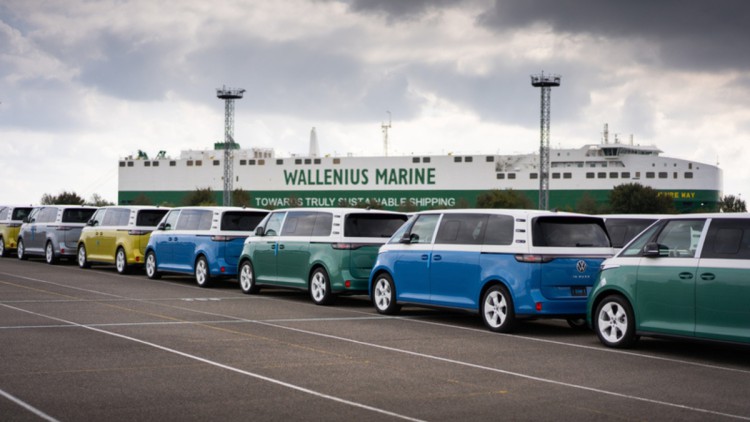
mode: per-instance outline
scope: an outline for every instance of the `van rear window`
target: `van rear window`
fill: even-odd
[[[14,220],[21,221],[29,215],[32,210],[31,206],[27,208],[26,207],[22,207],[20,208],[14,208],[12,212],[11,220]]]
[[[533,224],[533,246],[561,247],[610,247],[610,241],[607,235],[603,220],[599,218],[591,217],[549,216],[535,218]]]
[[[96,210],[97,209],[78,209],[75,208],[71,209],[66,209],[63,211],[62,220],[63,223],[85,223],[89,220]]]
[[[637,235],[654,222],[657,218],[649,219],[621,218],[608,218],[605,222],[613,247],[617,248],[621,248]]]
[[[158,210],[142,210],[138,212],[136,219],[136,226],[156,227],[163,217],[168,211],[167,209],[160,209]]]
[[[267,213],[263,212],[245,211],[233,211],[229,212],[225,212],[222,217],[221,226],[221,230],[228,231],[253,231],[255,228],[266,215]]]
[[[390,238],[395,232],[407,219],[407,215],[395,214],[381,214],[368,213],[364,214],[349,214],[346,218],[344,225],[344,237],[363,237]]]

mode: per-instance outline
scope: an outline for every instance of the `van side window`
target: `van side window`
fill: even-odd
[[[265,235],[270,236],[278,236],[281,228],[282,223],[287,212],[279,212],[277,213],[272,213],[266,224],[264,229]]]
[[[178,219],[180,214],[180,210],[174,210],[176,211],[171,211],[168,215],[165,221],[164,230],[176,230],[177,222]]]
[[[103,221],[100,225],[107,226],[127,226],[128,222],[130,211],[129,209],[118,209],[112,208],[107,210]]]
[[[211,223],[213,212],[210,210],[188,210],[190,209],[181,211],[177,224],[177,230],[209,230],[211,227]]]
[[[281,232],[281,236],[311,236],[314,228],[317,215],[315,212],[288,212]]]
[[[484,238],[484,245],[511,245],[514,238],[514,219],[512,216],[504,215],[490,215],[489,218],[486,231]]]
[[[701,258],[727,259],[750,259],[750,220],[742,219],[714,219],[709,228],[703,250],[701,254]]]
[[[436,226],[440,216],[439,214],[425,214],[419,216],[413,225],[410,232],[411,244],[428,244],[432,242]]]
[[[105,214],[108,211],[105,209],[101,209],[97,211],[96,211],[89,221],[93,222],[92,223],[92,226],[99,226],[102,224],[103,218]]]
[[[669,257],[691,258],[695,256],[697,245],[705,222],[702,218],[701,220],[673,220],[668,222],[655,241],[659,244],[660,250],[667,248]]]
[[[324,213],[319,213],[315,221],[315,225],[313,231],[312,236],[330,236],[332,229],[332,214],[326,212]]]
[[[484,214],[470,214],[445,214],[442,219],[437,234],[435,243],[444,244],[478,245],[483,243],[488,219],[488,215]]]

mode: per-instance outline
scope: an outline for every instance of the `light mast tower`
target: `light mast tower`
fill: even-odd
[[[541,88],[541,107],[540,130],[540,154],[539,177],[540,182],[539,193],[539,210],[547,210],[549,207],[549,183],[550,161],[550,141],[549,137],[550,129],[550,99],[551,87],[556,87],[560,85],[561,78],[560,75],[546,75],[542,72],[541,74],[531,75],[531,82],[532,86]]]
[[[234,132],[234,99],[242,99],[245,89],[235,89],[223,87],[217,90],[217,98],[225,100],[225,127],[224,150],[223,199],[223,206],[232,206],[233,177],[233,156],[232,151],[236,145],[233,138]]]
[[[391,112],[389,111],[385,111],[387,112],[389,117],[389,121],[387,125],[384,123],[381,124],[381,128],[383,133],[384,151],[386,158],[388,155],[388,131],[391,127]]]

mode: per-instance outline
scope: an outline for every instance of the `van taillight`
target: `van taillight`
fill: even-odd
[[[146,230],[128,230],[128,235],[137,236],[145,235],[150,233],[150,231]]]
[[[333,243],[331,245],[333,249],[342,250],[354,250],[366,245],[362,244],[350,243]]]
[[[544,263],[552,261],[554,258],[550,256],[541,255],[527,254],[518,254],[514,256],[518,262],[533,263]]]
[[[220,235],[216,235],[209,238],[213,241],[224,242],[232,240],[235,237]]]

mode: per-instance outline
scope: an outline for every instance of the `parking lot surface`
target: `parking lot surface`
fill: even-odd
[[[750,420],[750,360],[748,347],[642,338],[634,350],[618,351],[603,347],[592,332],[572,329],[562,320],[524,322],[513,335],[490,333],[475,315],[408,307],[395,317],[379,316],[365,296],[340,297],[333,306],[315,306],[306,293],[268,288],[255,295],[243,295],[235,282],[221,282],[208,289],[197,287],[190,277],[165,276],[160,280],[149,280],[141,273],[122,276],[106,265],[83,271],[73,264],[48,265],[38,260],[21,261],[3,257],[0,268],[0,420],[105,420],[109,421],[156,420],[428,420],[432,421],[461,420]]]

